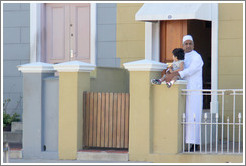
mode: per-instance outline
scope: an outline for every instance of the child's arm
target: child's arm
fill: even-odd
[[[173,71],[172,67],[173,69],[173,64],[171,64],[168,68],[168,72],[170,73],[174,72]]]

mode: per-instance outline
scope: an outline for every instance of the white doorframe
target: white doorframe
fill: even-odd
[[[44,5],[40,3],[31,3],[30,6],[30,63],[36,62],[40,62],[41,60],[41,48],[42,50],[41,43],[42,43],[41,40],[42,30],[41,32],[42,22],[42,10]]]
[[[211,13],[212,11],[212,33],[211,52],[211,89],[213,90],[217,90],[218,88],[218,3],[213,3]],[[217,94],[215,94],[211,96],[211,106],[210,104],[211,113],[218,113],[218,98]]]
[[[96,7],[97,9],[96,3],[91,3],[90,8],[90,33],[91,31],[90,36],[90,56],[91,64],[96,65],[96,34],[97,36],[96,31],[97,33],[96,29],[97,12]]]
[[[44,29],[45,21],[44,17],[45,5],[44,3],[30,3],[30,63],[43,61],[42,60],[42,54],[46,54],[43,51],[44,46],[42,46],[42,40],[44,40],[44,32],[43,34]],[[90,8],[90,35],[90,54],[91,64],[97,65],[96,64],[96,22],[97,18],[96,17],[96,3],[91,3]]]
[[[211,89],[213,90],[217,90],[218,88],[218,3],[212,3],[212,11],[211,9],[212,15],[211,21],[212,23],[212,27],[211,32],[212,30],[211,55]],[[158,26],[154,26],[155,22],[145,22],[145,59],[156,61],[157,59],[159,62],[159,57],[160,55],[154,50],[160,50],[160,44],[155,41],[159,41],[160,31],[160,27]],[[211,99],[211,107],[212,113],[216,113],[218,110],[218,101],[217,96],[218,95],[214,94]]]

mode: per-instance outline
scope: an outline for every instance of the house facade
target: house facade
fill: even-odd
[[[23,115],[24,128],[23,139],[23,157],[30,158],[41,156],[45,158],[76,159],[78,150],[83,149],[83,134],[82,91],[130,93],[129,132],[129,160],[136,161],[169,162],[225,162],[229,157],[231,162],[242,162],[242,155],[225,155],[215,158],[211,155],[188,155],[182,156],[178,155],[182,150],[181,146],[180,133],[172,135],[172,140],[165,142],[166,135],[158,134],[161,130],[170,130],[161,126],[168,126],[158,117],[169,116],[157,107],[161,108],[161,101],[157,100],[158,95],[170,102],[163,93],[178,98],[177,103],[169,110],[178,110],[171,119],[179,124],[181,115],[184,111],[184,98],[180,96],[180,91],[185,88],[185,83],[178,84],[170,91],[161,87],[152,87],[149,82],[150,78],[160,77],[162,71],[170,61],[169,51],[175,47],[181,47],[181,37],[186,34],[192,34],[195,42],[195,49],[203,55],[204,65],[204,89],[243,89],[244,74],[243,69],[244,64],[243,39],[244,30],[243,23],[244,3],[237,2],[233,3],[219,3],[195,4],[193,17],[179,15],[185,11],[179,10],[169,15],[158,16],[159,7],[180,9],[179,5],[168,4],[132,3],[47,3],[24,3],[3,3],[3,99],[11,98],[8,108],[9,113],[17,112]],[[221,107],[221,99],[211,95],[211,99],[204,103],[205,108],[216,114]],[[236,114],[240,111],[243,115],[243,97],[237,100]],[[230,115],[231,106],[229,98],[226,102],[225,110]],[[171,129],[181,132],[180,125]],[[31,138],[30,134],[35,135],[35,141]],[[173,35],[180,40],[173,41]],[[165,154],[172,154],[168,159]],[[15,66],[19,66],[19,72]],[[141,130],[145,127],[146,131]]]

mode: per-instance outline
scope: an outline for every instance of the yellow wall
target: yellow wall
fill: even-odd
[[[174,85],[169,89],[165,85],[157,86],[152,84],[150,88],[151,94],[151,107],[150,109],[152,113],[151,120],[153,125],[151,129],[152,133],[152,154],[174,154],[182,152],[182,144],[183,140],[182,137],[183,129],[181,123],[182,119],[182,115],[185,111],[185,96],[181,96],[181,89],[185,89],[186,85],[182,84],[180,85]]]
[[[128,62],[143,59],[145,59],[145,23],[143,22],[139,22],[135,21],[135,15],[140,8],[141,8],[143,4],[141,3],[117,3],[117,51],[117,55],[121,60],[121,66],[122,68],[122,64]]]
[[[126,69],[120,68],[110,68],[102,67],[98,67],[93,71],[91,73],[91,83],[90,81],[91,87],[91,91],[94,92],[105,92],[124,93],[128,93],[129,91],[129,73]]]
[[[156,154],[160,154],[164,155],[171,154],[175,154],[181,152],[182,144],[182,130],[180,118],[185,109],[184,105],[185,97],[180,96],[180,90],[186,87],[183,85],[175,85],[169,89],[163,85],[159,86],[155,86],[151,85],[150,80],[156,76],[157,74],[160,75],[160,72],[139,71],[130,71],[130,102],[129,145],[129,160],[148,161],[149,155]]]
[[[243,3],[238,4],[234,3],[235,4],[229,3],[223,3],[219,5],[219,40],[218,75],[218,89],[243,89],[243,29]],[[230,117],[230,122],[232,122],[233,112],[233,97],[226,95],[225,98],[225,116],[224,114],[225,123],[228,116]],[[243,118],[243,96],[237,96],[236,99],[236,122],[238,122],[238,113],[241,112]],[[236,127],[235,135],[237,143],[238,140],[238,129]],[[220,96],[219,101],[219,107],[221,107],[222,100]],[[226,133],[224,133],[224,137],[227,138]],[[232,133],[230,136],[230,140],[232,140]],[[243,140],[241,132],[241,141]],[[232,131],[232,128],[229,129]]]
[[[219,5],[219,60],[219,64],[218,68],[219,76],[219,81],[218,83],[219,89],[243,89],[243,3],[238,4],[224,3]]]
[[[243,89],[243,3],[220,3],[219,6],[219,63],[218,70],[219,74],[218,79],[219,89],[226,89],[230,88],[237,89]],[[121,58],[121,67],[123,63],[138,60],[146,58],[144,52],[145,48],[144,44],[145,40],[145,27],[144,22],[135,21],[135,15],[140,8],[144,4],[140,3],[118,3],[117,6],[117,57]]]
[[[129,144],[129,161],[145,161],[157,163],[227,163],[225,162],[239,163],[243,163],[243,155],[232,155],[224,154],[226,155],[198,154],[182,154],[183,127],[181,123],[182,119],[182,113],[185,112],[185,96],[181,95],[181,90],[186,88],[186,84],[175,84],[170,89],[163,85],[151,85],[149,80],[161,74],[160,72],[138,71],[130,71],[130,101]]]

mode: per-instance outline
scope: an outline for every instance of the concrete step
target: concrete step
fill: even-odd
[[[8,158],[15,159],[21,159],[22,157],[22,150],[20,149],[15,149],[13,150],[9,150],[8,153]],[[3,154],[3,158],[5,161],[7,154],[6,156],[6,152],[4,152]]]
[[[3,145],[3,156],[5,161],[8,158],[21,159],[22,157],[22,144],[18,143],[8,143],[4,142]]]
[[[82,150],[77,152],[77,160],[88,160],[93,161],[91,160],[104,161],[128,161],[129,159],[128,151],[118,150]]]
[[[12,122],[11,125],[11,131],[14,132],[22,132],[23,128],[23,123],[21,122]]]
[[[106,150],[108,151],[90,150],[83,150],[77,152],[77,160],[98,161],[129,161],[128,151],[114,151]],[[19,159],[23,158],[22,151],[22,149],[18,148],[10,148],[9,151],[9,158],[14,159]],[[5,152],[3,155],[4,159],[5,157]],[[46,157],[43,158],[47,158],[47,155]]]
[[[16,143],[22,143],[22,132],[17,131],[19,132],[14,132],[4,131],[3,134],[3,142]]]
[[[9,156],[10,158],[21,159],[22,157],[22,150],[20,149],[12,149],[14,150],[10,150],[10,155]]]

